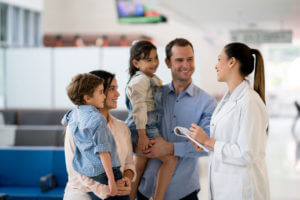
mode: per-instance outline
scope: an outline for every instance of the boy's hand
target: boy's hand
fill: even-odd
[[[110,193],[109,195],[112,196],[116,196],[118,191],[117,186],[115,180],[108,180],[108,182]]]

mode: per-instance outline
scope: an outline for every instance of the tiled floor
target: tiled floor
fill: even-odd
[[[291,132],[291,127],[294,119],[290,118],[270,118],[269,136],[267,149],[267,153],[266,160],[267,158],[268,169],[270,184],[271,200],[300,200],[300,158],[296,159],[296,141],[293,136]],[[204,200],[208,199],[207,169],[208,163],[207,158],[200,158],[200,179],[202,190],[199,194],[199,199]],[[295,131],[298,136],[299,144],[300,149],[300,119],[299,118]],[[300,152],[299,148],[298,152]]]

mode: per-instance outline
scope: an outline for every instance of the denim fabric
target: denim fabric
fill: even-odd
[[[147,116],[146,133],[147,137],[151,139],[160,136],[161,126],[161,121],[163,113],[162,104],[161,106],[162,96],[162,92],[161,87],[156,84],[155,83],[155,82],[150,79],[150,86],[152,90],[153,95],[156,107],[155,110],[147,112]],[[134,121],[132,113],[132,105],[127,95],[126,94],[126,99],[125,103],[128,110],[128,117],[125,122],[127,125],[131,132],[132,141],[133,147],[137,145],[138,141],[138,133]]]
[[[106,174],[105,173],[103,174],[99,174],[101,175],[94,177],[90,177],[96,181],[106,185],[108,185],[108,179]],[[113,172],[115,180],[116,181],[120,179],[122,179],[122,174],[120,170],[120,168],[113,168]],[[127,196],[119,196],[109,197],[104,200],[128,200],[130,199],[129,195],[125,195]],[[88,193],[92,199],[93,200],[102,200],[94,194],[95,193],[90,192]]]
[[[105,171],[99,156],[99,152],[109,152],[111,157],[112,167],[120,167],[120,161],[117,154],[117,150],[114,138],[107,126],[107,122],[104,116],[98,112],[98,111],[95,107],[88,105],[82,105],[84,106],[79,106],[70,111],[65,115],[63,119],[64,123],[68,125],[73,136],[75,145],[74,155],[72,164],[74,169],[81,174],[91,177],[97,176],[101,174],[105,173]]]

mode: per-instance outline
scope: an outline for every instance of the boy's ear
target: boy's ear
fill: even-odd
[[[134,58],[132,62],[134,66],[138,69],[139,69],[138,63],[139,62],[135,59]]]
[[[91,97],[90,96],[86,94],[86,95],[83,96],[83,98],[86,104],[87,103],[89,102]]]

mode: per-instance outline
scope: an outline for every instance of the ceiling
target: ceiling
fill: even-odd
[[[198,27],[206,31],[213,32],[216,34],[220,34],[224,31],[235,29],[246,29],[250,28],[255,29],[269,29],[274,30],[293,29],[293,37],[300,39],[300,0],[253,0],[249,1],[241,0],[211,0],[207,1],[197,0],[143,0],[142,2],[175,19]]]

